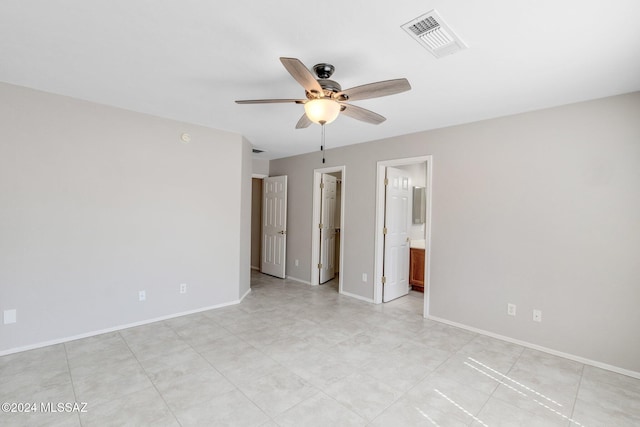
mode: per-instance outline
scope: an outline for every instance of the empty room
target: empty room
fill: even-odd
[[[640,4],[636,0],[538,2],[413,0],[392,3],[381,1],[267,2],[33,1],[4,0],[0,6],[0,424],[6,426],[640,426],[640,45]]]

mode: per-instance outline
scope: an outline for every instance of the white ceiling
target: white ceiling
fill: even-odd
[[[283,0],[272,2],[252,0],[217,1],[205,0],[162,1],[139,0],[1,0],[0,5],[0,81],[238,133],[246,137],[255,147],[267,150],[258,157],[270,159],[318,150],[320,141],[320,126],[299,130],[293,129],[304,108],[297,104],[237,105],[235,99],[278,98],[303,98],[305,93],[279,62],[280,56],[297,57],[308,66],[327,61],[337,68],[332,78],[346,88],[375,81],[407,77],[413,90],[389,97],[353,102],[388,118],[378,127],[342,116],[325,129],[328,148],[640,90],[640,1],[636,0],[525,0],[402,0],[329,0],[317,1]],[[403,24],[434,8],[469,46],[468,50],[437,60],[399,27]]]

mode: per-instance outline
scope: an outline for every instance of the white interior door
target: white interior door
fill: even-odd
[[[282,278],[285,278],[286,257],[286,230],[287,208],[287,176],[279,176],[275,177],[268,177],[263,179],[263,204],[262,227],[262,255],[261,272],[267,274]]]
[[[336,227],[335,220],[336,212],[337,178],[331,175],[326,174],[322,174],[321,185],[321,222],[319,226],[320,230],[320,247],[319,280],[320,284],[327,282],[335,277],[335,267]]]
[[[383,274],[383,303],[408,294],[409,260],[410,246],[409,237],[411,223],[412,203],[412,190],[410,177],[405,171],[387,166],[386,171],[385,218],[384,251]]]

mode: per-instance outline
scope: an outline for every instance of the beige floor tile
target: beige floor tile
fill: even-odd
[[[317,350],[312,344],[303,339],[293,336],[289,336],[275,341],[262,349],[264,353],[279,362],[285,364],[307,353],[307,352]]]
[[[575,404],[573,418],[586,425],[598,425],[607,424],[619,426],[635,426],[640,425],[640,381],[618,374],[591,367],[585,367],[585,372],[582,379]]]
[[[476,361],[491,367],[499,372],[506,373],[513,367],[520,357],[524,350],[522,346],[517,345],[486,336],[478,335],[458,351],[457,354],[462,355],[467,355]]]
[[[0,401],[87,402],[89,413],[0,414],[0,426],[52,426],[109,425],[199,426],[220,425],[269,427],[293,425],[442,426],[635,426],[640,425],[640,380],[596,368],[422,318],[422,296],[409,295],[386,305],[375,305],[337,294],[337,283],[313,287],[293,281],[252,273],[252,292],[238,305],[212,310],[11,355],[0,357]]]
[[[65,402],[74,400],[73,388],[68,368],[64,370],[58,369],[49,371],[35,370],[26,370],[21,372],[17,372],[10,376],[4,376],[0,382],[0,402],[33,402],[37,403],[44,402],[60,401]]]
[[[304,400],[319,392],[314,386],[302,378],[284,368],[281,368],[268,374],[252,380],[248,380],[238,384],[238,388],[250,399],[269,416],[274,417],[289,409]]]
[[[114,399],[122,395],[139,391],[152,386],[150,381],[142,368],[136,361],[115,365],[106,366],[102,365],[97,365],[94,371],[83,370],[82,375],[77,375],[72,372],[72,376],[73,384],[76,395],[78,401],[86,402],[91,406],[100,404]]]
[[[505,400],[506,395],[516,396],[521,401],[522,394],[514,392],[514,388],[526,395],[528,400],[536,399],[543,403],[552,405],[554,407],[563,408],[563,412],[570,413],[573,407],[581,380],[581,375],[571,370],[566,371],[555,369],[549,371],[545,371],[544,374],[534,374],[529,367],[524,367],[521,363],[513,367],[505,377],[499,377],[503,382],[494,395]]]
[[[499,399],[491,398],[476,417],[485,424],[490,426],[511,427],[525,426],[538,427],[566,427],[570,418],[557,412],[548,411],[544,413],[539,412],[535,413],[512,405]],[[483,426],[479,421],[474,421],[473,426]]]
[[[322,390],[351,374],[355,371],[356,365],[351,365],[347,363],[341,358],[318,351],[314,350],[286,364],[286,367],[318,388]]]
[[[206,401],[195,404],[187,408],[176,410],[175,414],[182,427],[222,426],[247,427],[260,426],[270,421],[268,416],[239,391],[235,390],[216,396]]]
[[[282,365],[264,354],[260,354],[244,364],[239,364],[235,367],[230,367],[226,370],[223,371],[223,375],[230,381],[236,385],[247,381],[252,380],[271,373],[282,368]]]
[[[0,413],[0,424],[4,427],[23,427],[27,426],[32,427],[80,427],[81,425],[79,415],[78,413],[48,413],[39,412],[35,413]]]
[[[393,403],[403,394],[400,391],[370,376],[363,374],[355,373],[331,385],[325,389],[326,393],[347,408],[356,413],[368,421],[372,420]]]
[[[263,353],[248,343],[234,336],[218,340],[215,344],[205,349],[197,349],[198,352],[213,366],[222,373],[232,371],[251,363],[253,360],[264,357]]]
[[[465,354],[456,353],[439,366],[432,375],[444,378],[449,378],[467,386],[467,387],[489,394],[493,393],[500,384],[500,373],[491,365],[479,365],[469,356]]]
[[[172,410],[180,410],[201,402],[209,400],[226,393],[236,390],[237,388],[212,367],[198,372],[173,378],[168,378],[156,380],[155,385],[165,401]]]
[[[375,427],[399,427],[397,426],[426,427],[444,426],[451,427],[461,427],[469,425],[469,420],[461,421],[453,417],[448,414],[430,406],[423,401],[419,399],[408,397],[403,397],[397,401],[371,422],[368,426]]]
[[[140,362],[143,368],[152,382],[157,383],[163,382],[164,383],[170,382],[185,375],[201,372],[211,369],[210,363],[194,350],[190,348],[184,351],[176,353],[159,354],[155,357],[146,359]]]
[[[323,393],[317,393],[317,394],[302,402],[275,418],[278,426],[285,427],[298,427],[300,426],[311,427],[342,426],[347,427],[351,426],[355,427],[367,425],[366,420]]]
[[[121,396],[117,398],[101,404],[89,406],[87,412],[80,415],[83,427],[124,426],[139,426],[143,425],[164,426],[179,426],[177,421],[160,395],[154,387],[150,387],[133,393]]]
[[[443,375],[437,372],[428,376],[406,394],[425,414],[435,413],[439,413],[450,419],[465,423],[470,423],[477,418],[478,413],[489,399],[490,394],[480,391],[476,388],[469,387],[468,383],[462,383],[448,375]]]
[[[419,363],[413,358],[408,357],[404,358],[395,352],[390,353],[386,353],[377,358],[360,369],[361,372],[389,385],[398,390],[404,392],[410,389],[431,373],[437,364],[432,365]]]

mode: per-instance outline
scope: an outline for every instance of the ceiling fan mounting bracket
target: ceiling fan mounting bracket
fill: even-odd
[[[333,65],[326,63],[320,63],[313,66],[313,69],[317,76],[321,79],[329,79],[335,70],[335,68]]]
[[[314,71],[318,77],[318,84],[322,87],[325,97],[329,97],[334,98],[333,95],[342,91],[341,85],[335,81],[329,79],[335,71],[335,67],[331,64],[325,63],[320,63],[313,66]]]

